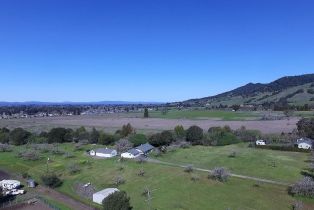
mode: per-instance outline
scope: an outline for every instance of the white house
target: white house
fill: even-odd
[[[93,202],[100,204],[102,204],[102,201],[110,195],[118,191],[120,191],[116,188],[108,188],[106,189],[105,189],[101,191],[97,192],[93,194]]]
[[[109,158],[113,157],[117,155],[117,151],[113,149],[104,148],[100,148],[98,149],[92,150],[88,153],[92,156],[102,157]]]
[[[1,185],[2,189],[7,190],[12,190],[20,187],[21,183],[19,181],[15,180],[3,180],[1,181],[0,182],[0,187]]]
[[[256,145],[266,145],[266,142],[263,140],[256,140]]]
[[[142,152],[136,149],[131,149],[126,152],[121,154],[121,157],[124,158],[130,159],[139,157],[140,156],[143,154]]]
[[[312,140],[308,138],[300,138],[302,139],[298,139],[295,145],[299,148],[302,149],[312,149],[312,146],[313,140]]]

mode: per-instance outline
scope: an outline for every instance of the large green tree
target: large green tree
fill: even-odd
[[[10,137],[9,135],[10,142],[11,144],[16,145],[21,145],[26,144],[28,139],[31,135],[31,133],[27,131],[22,128],[16,128],[10,132]]]
[[[118,191],[114,193],[113,193],[104,199],[102,203],[103,203],[103,209],[106,210],[131,210],[132,208],[132,206],[130,204],[130,199],[124,191]]]
[[[186,140],[192,142],[192,143],[196,143],[202,139],[203,137],[203,129],[195,125],[187,129],[186,134]]]
[[[145,108],[144,111],[144,118],[148,118],[149,117],[149,113],[147,108]]]

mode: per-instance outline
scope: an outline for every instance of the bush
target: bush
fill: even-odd
[[[188,165],[190,166],[186,166],[184,170],[184,172],[190,173],[194,172],[192,171],[194,170],[192,165]]]
[[[226,127],[220,128],[222,127],[215,127],[209,128],[208,133],[208,135],[211,140],[211,144],[217,146],[221,146],[233,144],[241,142],[240,141],[231,130],[230,128],[225,126]]]
[[[114,185],[118,186],[125,183],[125,179],[121,176],[118,176],[114,178]]]
[[[42,182],[47,186],[53,188],[54,188],[58,187],[62,185],[62,181],[60,180],[56,174],[45,174],[47,175],[43,175],[41,178]]]
[[[293,185],[290,189],[290,193],[294,195],[304,196],[309,197],[314,197],[314,182],[312,178],[308,177],[304,177],[304,178]]]
[[[174,131],[177,139],[178,138],[183,138],[185,135],[185,131],[183,126],[181,125],[177,125],[174,129]]]
[[[211,172],[209,174],[208,178],[214,179],[219,181],[222,182],[226,182],[228,179],[230,175],[230,172],[224,168],[222,167],[216,167],[218,168],[213,168],[215,169]]]
[[[200,178],[197,174],[192,174],[191,176],[191,180],[194,182],[198,181]]]
[[[131,135],[129,138],[129,141],[136,147],[142,144],[143,144],[147,143],[148,139],[147,139],[146,135],[142,134],[133,134],[135,135]]]
[[[67,169],[70,175],[71,174],[72,175],[76,173],[80,172],[81,169],[80,169],[79,165],[75,163],[72,163],[68,165]]]
[[[186,140],[192,142],[192,143],[196,143],[200,141],[203,137],[203,129],[197,126],[191,126],[188,130],[187,128],[186,135]]]
[[[235,158],[237,154],[236,153],[235,151],[232,151],[229,155],[228,157],[233,158]]]
[[[130,199],[124,191],[117,191],[111,194],[103,200],[102,205],[103,203],[103,209],[106,210],[131,210],[132,208],[132,206],[130,204]]]

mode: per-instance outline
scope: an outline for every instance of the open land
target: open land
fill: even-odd
[[[300,117],[294,117],[290,119],[272,120],[259,120],[255,117],[249,120],[234,118],[228,118],[228,120],[223,120],[223,118],[218,118],[226,114],[225,112],[220,113],[214,112],[215,113],[214,117],[201,119],[197,118],[154,118],[156,117],[144,118],[136,115],[124,114],[115,114],[99,116],[88,115],[78,116],[57,117],[45,118],[14,119],[5,119],[0,120],[0,127],[6,127],[11,128],[21,127],[35,132],[39,132],[43,130],[48,130],[54,127],[58,127],[77,128],[84,125],[87,129],[93,127],[110,132],[114,132],[122,127],[122,125],[129,123],[138,131],[146,133],[172,129],[177,125],[182,125],[187,128],[193,125],[197,125],[207,131],[209,127],[229,125],[233,129],[237,129],[244,125],[248,129],[257,129],[264,133],[273,133],[290,132],[296,128],[296,124]],[[236,114],[232,112],[227,112],[227,114]]]
[[[96,147],[92,145],[87,145],[81,150],[76,150],[73,144],[68,143],[59,145],[60,150],[73,153],[74,157],[68,158],[61,155],[46,153],[41,153],[41,159],[36,161],[26,161],[15,157],[18,151],[24,150],[27,146],[16,146],[12,152],[1,153],[0,168],[16,173],[28,172],[33,177],[40,182],[40,176],[47,171],[46,158],[50,156],[49,170],[58,174],[64,181],[63,185],[56,190],[84,203],[96,207],[101,207],[94,204],[88,199],[82,197],[76,193],[75,184],[91,182],[98,190],[114,186],[113,182],[115,177],[122,176],[126,182],[117,188],[126,191],[131,198],[131,203],[136,210],[148,209],[148,204],[142,193],[147,186],[153,191],[153,199],[150,204],[153,209],[219,209],[277,209],[290,209],[292,204],[298,199],[287,194],[287,186],[263,183],[251,180],[232,177],[225,184],[207,178],[208,173],[195,170],[193,173],[186,173],[182,168],[147,162],[142,164],[131,161],[119,162],[117,158],[109,159],[94,159],[85,154],[85,150]],[[271,179],[292,183],[299,179],[309,157],[307,153],[284,152],[252,149],[243,144],[220,147],[204,147],[200,146],[177,150],[164,155],[160,159],[175,163],[191,164],[210,169],[215,166],[225,166],[230,170],[239,174]],[[79,164],[81,171],[75,174],[70,174],[66,168],[73,163]],[[314,199],[302,199],[306,209],[314,209]],[[235,158],[228,158],[229,151],[237,150],[239,155]],[[145,171],[144,177],[136,175],[141,168]],[[196,176],[200,179],[195,182],[191,180],[191,176]],[[272,161],[277,162],[275,167],[268,165]],[[248,164],[250,158],[253,162]]]

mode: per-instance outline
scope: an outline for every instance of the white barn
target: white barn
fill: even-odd
[[[117,155],[117,151],[113,149],[104,148],[100,148],[98,149],[92,150],[88,153],[92,156],[102,157],[109,158],[113,157]]]
[[[102,204],[102,201],[110,195],[118,191],[120,191],[116,188],[108,188],[106,189],[105,189],[101,191],[97,192],[93,194],[93,202],[100,204]]]

